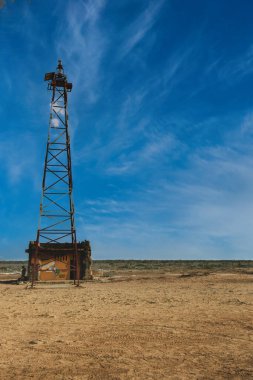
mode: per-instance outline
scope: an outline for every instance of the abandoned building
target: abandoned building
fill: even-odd
[[[78,265],[76,265],[76,259],[75,252],[71,243],[41,243],[37,255],[37,264],[40,268],[40,270],[36,272],[38,277],[34,280],[46,281],[61,280],[76,280],[76,266],[79,266],[80,270],[80,280],[90,279],[92,278],[91,265],[91,250],[89,241],[77,242],[78,257],[79,261]],[[30,241],[29,248],[25,251],[29,254],[28,267],[28,272],[32,277],[32,267],[35,262],[34,261],[36,250],[36,242]]]

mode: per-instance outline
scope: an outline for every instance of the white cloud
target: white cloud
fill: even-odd
[[[58,56],[63,60],[63,64],[67,72],[71,73],[69,78],[74,84],[74,89],[73,96],[78,96],[82,92],[85,96],[84,101],[94,103],[98,99],[99,95],[100,68],[102,59],[105,52],[107,42],[104,33],[100,30],[99,23],[100,17],[105,5],[105,0],[90,0],[86,1],[78,0],[67,4],[65,15],[63,13],[62,24],[58,30],[58,36],[56,40],[56,47]]]
[[[240,131],[243,135],[252,135],[253,129],[253,112],[251,113],[246,114],[244,118],[243,119],[241,126]]]
[[[253,164],[253,149],[250,143],[245,147],[242,141],[247,140],[253,141],[249,134],[245,135],[244,123],[251,119],[250,114],[242,118],[242,123],[236,128],[237,133],[232,137],[231,133],[226,136],[223,144],[196,148],[195,153],[188,157],[187,164],[184,169],[177,168],[177,172],[170,172],[159,169],[155,176],[136,188],[123,189],[119,197],[91,200],[82,205],[86,219],[80,213],[77,221],[79,229],[87,238],[96,241],[95,248],[95,257],[122,257],[173,259],[250,259],[252,254],[253,238],[253,176],[252,172]],[[147,151],[147,156],[152,160],[152,155],[161,154],[161,158],[166,150],[162,150],[158,144]],[[130,169],[127,161],[122,160],[122,171]],[[218,125],[223,121],[217,120]],[[143,160],[143,165],[148,161]],[[120,253],[117,247],[121,247]]]
[[[164,0],[157,0],[149,3],[148,7],[145,10],[142,14],[140,14],[138,18],[129,26],[126,38],[120,50],[119,55],[121,59],[123,58],[133,50],[136,45],[142,41],[150,29],[152,28],[156,21],[159,13],[164,3]]]
[[[75,152],[75,158],[77,163],[83,162],[96,161],[99,167],[98,170],[105,170],[108,165],[114,160],[115,155],[119,155],[136,143],[139,138],[144,135],[146,127],[151,121],[147,118],[142,118],[138,119],[137,116],[143,104],[143,100],[146,95],[145,89],[137,89],[137,90],[126,96],[119,108],[118,114],[116,114],[116,122],[110,121],[111,127],[107,127],[107,134],[105,137],[104,121],[99,122],[100,126],[97,130],[93,129],[94,132],[92,141],[77,152]]]
[[[225,80],[230,83],[228,84],[232,84],[236,81],[238,81],[244,79],[247,75],[251,75],[253,72],[253,45],[251,45],[242,55],[227,62],[223,64],[218,71],[218,75],[221,80]]]
[[[14,134],[8,133],[2,133],[0,141],[0,168],[6,172],[11,185],[16,185],[26,178],[30,178],[36,186],[38,180],[37,171],[37,164],[36,166],[37,158],[36,152],[37,150],[37,143],[35,139],[32,135],[28,133],[24,133],[20,136],[18,133]]]
[[[54,127],[59,127],[59,122],[60,124],[59,119],[53,118],[51,122]]]
[[[144,146],[133,151],[129,153],[124,153],[120,154],[117,160],[117,163],[115,164],[108,165],[106,172],[109,174],[119,175],[124,174],[133,174],[143,169],[147,170],[152,167],[158,168],[159,165],[163,166],[163,157],[169,155],[171,151],[175,149],[177,143],[175,139],[172,135],[154,136],[150,135],[148,139]]]

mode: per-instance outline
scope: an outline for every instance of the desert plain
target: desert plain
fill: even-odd
[[[224,379],[253,379],[253,268],[213,268],[173,267],[167,266],[112,268],[107,265],[100,269],[98,264],[94,274],[94,281],[81,283],[79,288],[70,283],[54,284],[37,284],[35,289],[30,289],[25,283],[17,285],[10,282],[11,274],[0,274],[0,379],[58,379]]]

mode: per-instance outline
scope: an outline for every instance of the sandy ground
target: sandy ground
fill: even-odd
[[[253,274],[212,274],[205,276],[184,276],[149,272],[143,275],[107,278],[102,282],[89,282],[76,289],[73,285],[41,286],[36,289],[25,289],[25,285],[0,284],[0,379],[150,379],[253,379]]]

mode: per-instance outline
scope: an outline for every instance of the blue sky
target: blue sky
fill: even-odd
[[[79,240],[90,239],[95,259],[251,259],[253,248],[253,25],[252,20],[253,2],[249,0],[202,1],[198,0],[78,0],[72,1],[0,0],[0,95],[0,259],[23,259],[28,241],[35,239],[38,221],[42,174],[49,115],[50,95],[43,80],[45,72],[55,71],[58,57],[62,59],[69,81],[73,81],[73,90],[69,98],[70,131],[71,135],[77,234]]]

